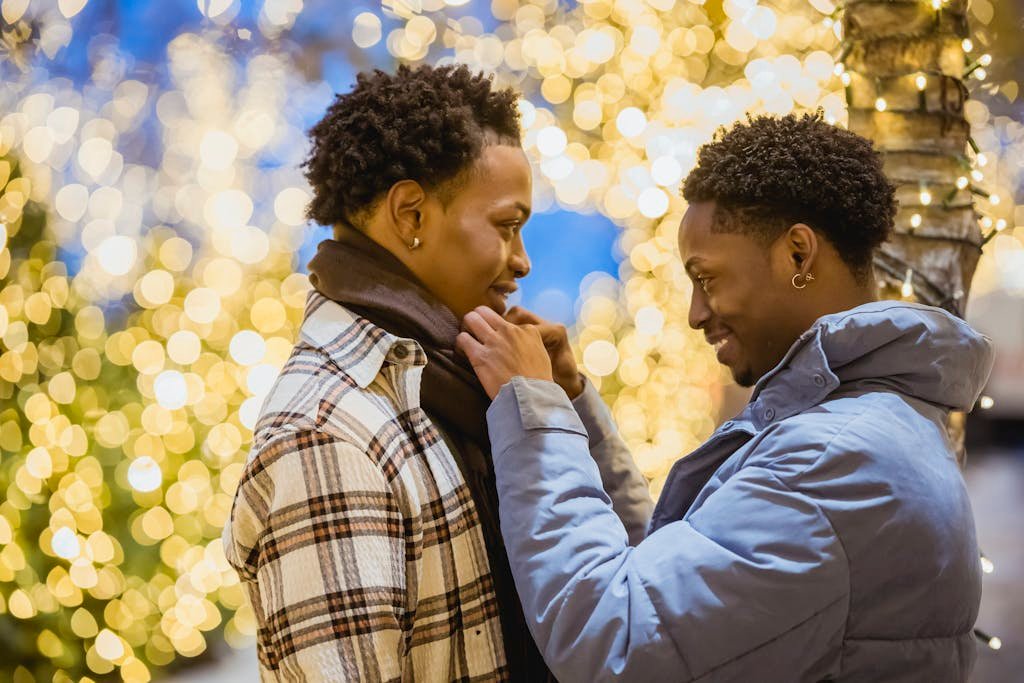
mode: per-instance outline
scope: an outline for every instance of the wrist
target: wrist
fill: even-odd
[[[574,376],[565,378],[559,378],[558,383],[566,393],[570,400],[576,399],[585,390],[585,385],[583,375],[577,372]]]

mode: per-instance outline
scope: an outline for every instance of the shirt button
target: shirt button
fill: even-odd
[[[765,410],[764,415],[765,420],[770,421],[774,419],[775,415],[775,411],[772,407]]]
[[[720,430],[725,431],[731,429],[735,424],[734,422],[730,420],[722,424]]]
[[[825,386],[826,382],[825,378],[820,374],[815,374],[813,377],[813,381],[815,385],[821,387]]]
[[[393,350],[394,355],[397,359],[401,360],[406,358],[409,354],[408,349],[403,345],[396,345]]]

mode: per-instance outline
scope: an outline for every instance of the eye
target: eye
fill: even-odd
[[[706,293],[708,289],[708,285],[710,278],[703,276],[697,276],[694,278],[699,287]]]
[[[507,221],[502,223],[501,226],[503,230],[507,230],[512,236],[522,228],[522,222],[519,220],[515,220],[513,221]]]

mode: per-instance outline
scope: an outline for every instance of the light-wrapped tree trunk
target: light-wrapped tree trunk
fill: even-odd
[[[848,0],[843,17],[845,75],[851,130],[869,138],[884,154],[887,175],[898,187],[899,210],[894,237],[877,253],[875,261],[883,297],[911,299],[944,308],[961,317],[983,241],[972,193],[978,190],[971,176],[970,127],[963,114],[968,92],[963,81],[969,69],[963,42],[968,37],[966,0]],[[963,414],[953,414],[949,429],[963,463]]]

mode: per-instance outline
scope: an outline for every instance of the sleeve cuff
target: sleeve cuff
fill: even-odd
[[[487,411],[487,419],[493,455],[497,456],[526,437],[529,432],[538,430],[568,432],[587,437],[588,431],[563,389],[553,382],[516,376],[502,387]]]
[[[591,449],[602,442],[616,431],[609,409],[592,383],[584,377],[584,390],[572,402],[573,407],[580,418],[587,432]]]

